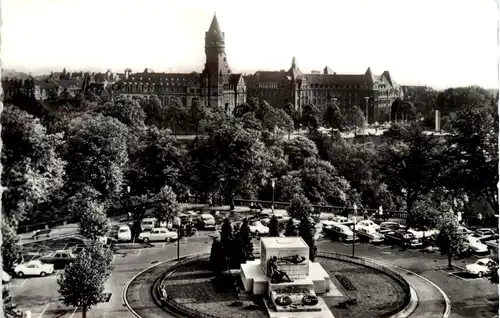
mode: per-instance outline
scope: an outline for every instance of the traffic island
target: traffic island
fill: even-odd
[[[151,287],[158,306],[169,312],[174,311],[188,317],[262,317],[269,316],[266,304],[270,300],[262,295],[254,295],[245,291],[244,285],[239,278],[241,272],[233,271],[231,276],[217,279],[209,270],[209,254],[201,254],[192,259],[188,258],[171,266],[165,266],[165,271],[155,279]],[[360,259],[340,254],[319,252],[319,256],[316,260],[331,277],[329,291],[321,295],[325,308],[329,309],[334,317],[359,317],[366,316],[389,317],[408,317],[416,306],[418,300],[415,293],[401,276],[379,265]],[[293,310],[279,314],[276,311],[275,316],[289,317],[293,311],[294,318],[298,313]],[[306,312],[301,314],[316,316],[317,312]]]

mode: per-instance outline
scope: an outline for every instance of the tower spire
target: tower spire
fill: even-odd
[[[296,60],[295,55],[292,59],[292,64],[291,65],[292,69],[295,69],[297,67],[296,64]]]
[[[222,33],[221,30],[216,14],[215,10],[214,13],[214,15],[211,24],[210,23],[209,33],[214,33],[215,30],[216,34],[220,34]]]

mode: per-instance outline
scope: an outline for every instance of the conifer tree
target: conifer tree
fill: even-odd
[[[317,250],[314,239],[314,230],[315,232],[314,226],[308,217],[304,216],[301,219],[301,221],[299,229],[299,236],[303,238],[303,239],[309,247],[309,258],[312,262],[315,259]]]
[[[271,218],[269,225],[269,236],[274,237],[278,237],[279,235],[279,225],[277,217],[273,215]]]

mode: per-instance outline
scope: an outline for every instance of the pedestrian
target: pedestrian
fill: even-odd
[[[209,197],[208,202],[210,207],[213,207],[213,204],[212,199],[213,198]]]
[[[128,220],[129,222],[132,218],[132,214],[129,210],[128,215]]]
[[[482,226],[482,220],[483,218],[481,213],[479,212],[478,211],[477,218],[477,224],[478,222],[477,226],[480,227]]]

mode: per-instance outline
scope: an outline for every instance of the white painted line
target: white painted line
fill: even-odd
[[[142,248],[140,249],[139,250],[137,254],[137,256],[139,256],[142,250]]]
[[[40,315],[39,318],[41,318],[47,309],[50,305],[50,303],[49,304],[48,302],[46,306]]]
[[[69,243],[66,243],[66,244],[63,249],[64,250],[66,250],[66,246],[67,247]]]
[[[199,234],[197,230],[196,233],[197,238],[199,238]]]
[[[163,243],[162,248],[165,248],[165,243]]]
[[[21,283],[20,287],[23,287],[24,285],[27,281],[27,279],[23,279],[25,280]]]
[[[70,317],[71,318],[72,318],[78,308],[75,308]]]

